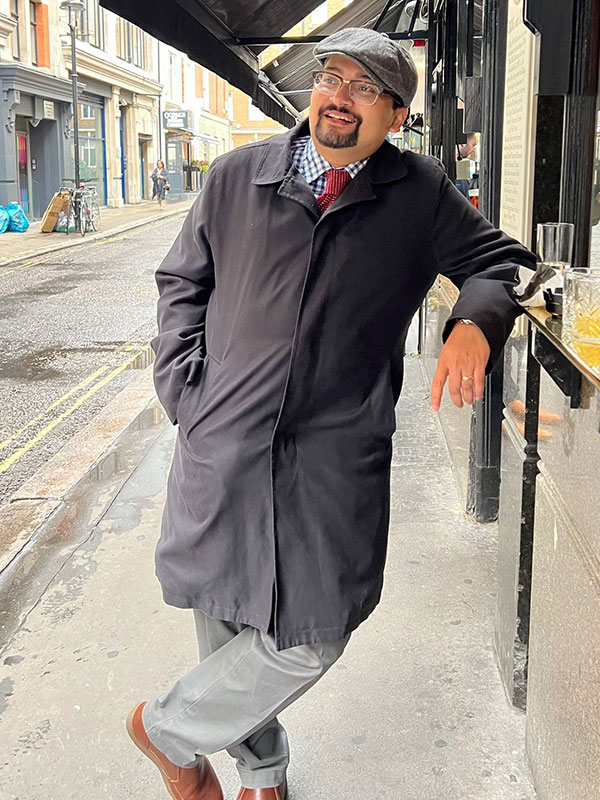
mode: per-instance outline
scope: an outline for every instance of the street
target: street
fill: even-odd
[[[10,267],[0,268],[0,457],[0,507],[35,472],[93,418],[152,359],[149,343],[155,331],[156,289],[152,275],[182,226],[183,214],[129,232],[66,250]]]
[[[507,704],[495,660],[492,639],[495,599],[496,529],[469,521],[463,513],[439,421],[431,412],[420,359],[406,356],[406,386],[397,408],[398,428],[394,438],[389,556],[382,604],[353,636],[343,657],[318,684],[280,716],[291,737],[290,800],[449,800],[535,800],[524,753],[524,717]],[[86,795],[91,800],[167,798],[156,768],[130,744],[123,721],[132,704],[159,694],[197,662],[191,612],[164,605],[152,564],[176,430],[164,419],[145,431],[131,431],[122,437],[113,452],[126,480],[81,481],[66,501],[62,516],[49,519],[36,546],[43,555],[20,559],[0,589],[0,646],[0,800],[58,800]],[[237,796],[239,781],[232,758],[222,751],[211,758],[228,800]],[[133,452],[145,436],[143,458]],[[407,353],[415,353],[414,329]]]

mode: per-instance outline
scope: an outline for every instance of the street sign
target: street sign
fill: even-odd
[[[163,127],[173,129],[186,129],[190,127],[189,125],[188,112],[186,111],[172,110],[163,111]]]

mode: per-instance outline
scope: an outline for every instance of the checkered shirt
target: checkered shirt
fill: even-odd
[[[333,167],[318,153],[310,136],[297,137],[292,142],[292,160],[294,165],[303,176],[317,198],[323,193],[326,185],[326,171]],[[367,163],[368,158],[347,165],[343,168],[354,178]]]

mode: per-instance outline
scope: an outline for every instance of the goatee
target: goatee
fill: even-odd
[[[362,120],[359,116],[342,107],[330,106],[323,109],[319,114],[319,118],[315,128],[315,136],[318,142],[324,146],[333,149],[341,149],[354,147],[358,144],[359,131]],[[326,130],[324,125],[322,125],[324,113],[335,112],[352,116],[356,121],[353,130],[348,132],[338,131],[332,129]]]

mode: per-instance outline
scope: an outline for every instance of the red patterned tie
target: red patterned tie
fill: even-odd
[[[328,169],[326,172],[326,185],[322,194],[317,198],[317,202],[320,208],[322,213],[328,209],[342,192],[352,178],[345,168],[341,169]]]

